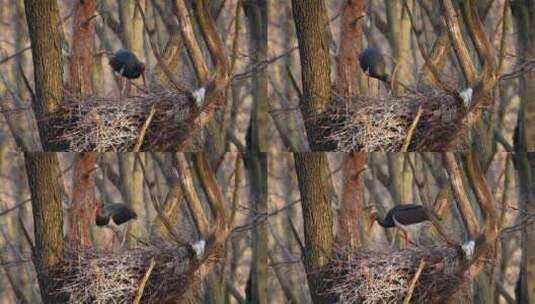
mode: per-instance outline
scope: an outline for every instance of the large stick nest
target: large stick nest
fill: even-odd
[[[448,144],[445,140],[452,134],[458,130],[460,118],[466,114],[462,100],[453,94],[437,90],[432,90],[424,92],[407,94],[402,96],[375,97],[366,95],[359,95],[348,97],[335,96],[333,101],[326,113],[327,122],[323,124],[325,133],[325,142],[334,143],[338,151],[400,151],[408,137],[410,128],[416,120],[416,126],[410,139],[409,150],[435,150]],[[422,112],[420,117],[416,119],[420,106]]]
[[[90,249],[67,255],[58,268],[53,271],[59,287],[58,294],[68,294],[70,303],[132,303],[137,293],[142,292],[141,303],[159,303],[176,295],[183,295],[188,287],[187,283],[194,279],[191,273],[187,274],[188,266],[191,261],[191,254],[186,247],[166,246],[162,247],[150,246],[140,247],[119,253],[107,252],[100,252]],[[141,284],[149,269],[152,258],[154,261],[154,266],[144,288],[140,288]]]
[[[338,299],[340,303],[358,303],[362,304],[383,303],[403,303],[409,291],[409,287],[423,259],[424,267],[417,280],[411,299],[411,303],[443,303],[445,299],[451,299],[455,294],[459,294],[466,279],[464,268],[460,266],[462,262],[462,256],[457,248],[445,247],[423,248],[421,247],[390,252],[366,250],[357,250],[348,252],[348,249],[342,249],[327,267],[329,293]]]
[[[62,110],[59,117],[54,117],[54,126],[58,132],[58,140],[69,142],[69,150],[76,151],[131,151],[139,140],[141,131],[149,116],[152,106],[155,111],[144,138],[143,147],[152,149],[165,146],[174,141],[186,128],[187,121],[193,112],[194,102],[187,93],[161,89],[161,90],[128,97],[99,97],[93,96],[82,99],[66,95],[62,105]]]

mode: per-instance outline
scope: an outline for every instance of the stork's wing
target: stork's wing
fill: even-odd
[[[118,225],[129,221],[129,220],[137,218],[137,214],[131,209],[127,206],[123,204],[118,204],[114,209],[112,214],[112,218],[115,224]]]
[[[409,225],[418,223],[430,220],[429,216],[424,206],[418,205],[399,205],[400,208],[397,209],[394,215],[396,221],[400,224],[405,225]]]

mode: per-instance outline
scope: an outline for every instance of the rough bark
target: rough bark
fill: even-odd
[[[94,177],[96,168],[96,153],[76,153],[73,166],[72,195],[72,202],[68,213],[69,227],[67,237],[68,246],[73,249],[87,247],[91,247],[90,231],[90,227],[93,222],[94,216],[93,212],[95,208],[95,181]]]
[[[35,243],[33,255],[33,260],[37,273],[42,298],[44,303],[61,303],[65,302],[67,298],[65,295],[54,292],[57,287],[55,281],[52,277],[52,273],[48,272],[59,262],[64,250],[63,225],[61,193],[61,174],[58,160],[56,155],[52,153],[25,153],[26,172],[32,199],[32,205],[34,224],[34,231]]]
[[[330,61],[329,52],[330,34],[326,7],[323,0],[292,0],[292,6],[294,19],[299,47],[303,93],[300,103],[301,112],[305,121],[305,125],[311,150],[316,151],[332,150],[332,144],[323,143],[321,131],[319,125],[321,122],[321,116],[330,100],[331,87],[330,78]]]
[[[330,189],[329,183],[330,173],[326,155],[322,153],[294,153],[296,170],[301,197],[304,226],[305,246],[304,259],[310,292],[314,303],[329,303],[333,300],[325,294],[325,290],[326,286],[323,280],[322,267],[328,263],[332,255],[333,243],[333,217],[327,189]]]
[[[94,15],[96,11],[96,6],[94,0],[74,0],[74,10],[72,34],[72,39],[71,43],[72,49],[69,67],[69,81],[71,93],[78,95],[89,95],[93,93],[92,81],[95,47],[95,20]]]
[[[352,152],[344,156],[343,175],[343,190],[341,207],[338,211],[338,220],[337,243],[342,246],[349,246],[356,248],[362,245],[363,236],[361,234],[365,225],[362,225],[362,214],[365,202],[364,194],[365,190],[363,174],[367,164],[367,153],[359,152]]]
[[[25,8],[32,49],[36,97],[33,107],[37,121],[43,149],[46,151],[52,151],[65,150],[66,146],[65,144],[57,140],[52,125],[52,121],[46,117],[54,114],[58,115],[59,107],[63,97],[63,74],[61,58],[61,34],[62,32],[57,1],[53,0],[34,1],[30,0],[25,0]]]
[[[335,91],[342,96],[351,96],[359,92],[359,79],[362,78],[362,71],[358,65],[357,55],[362,51],[362,27],[361,22],[363,22],[364,0],[347,0],[342,3],[343,8],[341,23],[340,46],[338,55],[336,58],[336,72]]]

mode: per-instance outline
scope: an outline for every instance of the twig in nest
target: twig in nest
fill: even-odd
[[[133,303],[138,304],[140,303],[146,284],[155,265],[155,262],[154,257],[152,257],[150,263],[149,267],[143,278],[137,291],[136,296]]]
[[[409,289],[405,298],[403,304],[409,304],[412,297],[412,295],[414,291],[414,289],[419,278],[425,265],[425,261],[426,260],[422,259],[419,266],[417,271],[414,276],[410,284]]]
[[[408,131],[408,133],[404,143],[402,147],[402,152],[407,152],[407,150],[409,146],[413,136],[414,130],[415,130],[421,116],[423,112],[422,106],[420,105],[417,112],[416,116]]]
[[[137,142],[134,148],[134,152],[139,152],[142,144],[144,140],[148,127],[150,124],[154,116],[155,112],[155,108],[154,103],[151,107],[149,115],[146,120],[140,132],[140,134]]]

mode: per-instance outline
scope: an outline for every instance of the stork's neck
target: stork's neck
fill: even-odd
[[[377,222],[380,226],[385,227],[385,222],[383,217],[380,217],[378,213],[377,212],[373,212],[372,216],[375,221],[377,221]]]
[[[379,216],[379,215],[376,214],[376,219],[378,223],[380,226],[385,227],[386,225],[384,218]]]

